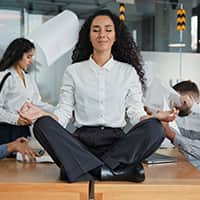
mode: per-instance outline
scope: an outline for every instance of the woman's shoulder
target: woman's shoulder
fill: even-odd
[[[129,64],[128,63],[116,60],[112,60],[116,63],[115,64],[123,67],[130,68],[133,66]]]
[[[0,71],[0,86],[1,84],[0,89],[1,90],[5,88],[10,88],[11,86],[11,89],[14,84],[15,86],[15,82],[13,78],[13,74],[12,71],[11,71],[8,69],[7,69],[3,71]]]
[[[10,73],[12,76],[12,71],[8,69],[5,70],[1,71],[0,72],[0,80],[2,80],[6,75]]]
[[[87,65],[88,64],[88,60],[84,60],[84,61],[77,62],[69,65],[67,66],[66,71],[71,71],[72,72],[78,70],[84,66],[82,65]]]
[[[114,65],[117,66],[118,66],[119,70],[124,71],[126,73],[134,73],[135,72],[135,68],[131,65],[127,63],[115,60],[113,61],[115,62]]]

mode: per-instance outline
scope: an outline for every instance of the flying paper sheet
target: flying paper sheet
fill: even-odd
[[[79,26],[79,22],[78,18],[74,12],[67,10],[63,11],[63,12],[49,20],[43,24],[37,29],[32,32],[28,37],[31,40],[36,44],[36,48],[39,47],[39,51],[42,50],[42,54],[44,54],[46,62],[48,66],[52,65],[56,60],[68,51],[73,48],[76,43],[78,38]]]

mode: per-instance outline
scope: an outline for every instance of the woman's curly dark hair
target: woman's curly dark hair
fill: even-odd
[[[23,55],[23,54],[28,52],[32,49],[35,49],[35,47],[33,43],[27,39],[23,38],[18,38],[14,40],[8,45],[8,46],[3,55],[2,59],[0,61],[0,71],[3,71],[11,67],[15,64],[20,60],[22,59]]]
[[[103,15],[110,17],[114,24],[116,36],[116,40],[113,45],[111,51],[114,59],[132,65],[135,69],[138,75],[143,87],[144,90],[145,88],[145,84],[144,71],[142,63],[142,59],[138,48],[126,26],[123,21],[120,20],[119,17],[114,14],[109,10],[100,10],[95,12],[92,16],[88,17],[82,27],[79,33],[79,38],[72,55],[72,63],[74,63],[82,61],[89,59],[90,56],[93,52],[93,47],[90,41],[90,29],[93,19],[98,16]]]

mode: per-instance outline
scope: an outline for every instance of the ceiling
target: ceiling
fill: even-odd
[[[114,0],[0,0],[0,9],[4,9],[17,10],[25,8],[28,13],[34,14],[51,15],[55,15],[66,9],[69,9],[73,11],[81,18],[85,19],[88,15],[97,10],[106,8],[110,9],[117,14],[119,9],[119,3]],[[126,14],[131,18],[136,18],[142,15],[152,15],[155,11],[156,4],[165,4],[169,6],[176,5],[178,1],[179,3],[185,0],[135,0],[135,4],[126,4]],[[197,6],[200,2],[200,0],[187,0],[191,2],[193,7]]]

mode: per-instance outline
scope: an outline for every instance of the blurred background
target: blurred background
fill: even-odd
[[[124,16],[125,22],[142,52],[144,62],[153,72],[158,74],[164,81],[171,85],[180,80],[191,79],[200,85],[200,80],[199,75],[200,69],[199,65],[200,55],[200,0],[0,0],[0,57],[8,44],[17,37],[23,36],[30,38],[36,30],[40,30],[43,25],[57,16],[65,10],[72,11],[78,18],[80,26],[88,16],[93,12],[99,9],[109,9],[116,14],[120,15],[119,7],[122,2],[124,5]],[[71,53],[73,48],[71,47],[50,62],[48,62],[48,52],[46,52],[40,47],[40,43],[37,43],[38,48],[35,61],[31,67],[31,73],[37,80],[42,97],[47,101],[56,105],[59,97],[59,90],[63,73],[67,65],[71,63]],[[59,34],[62,29],[68,29],[69,35],[67,33],[65,37],[69,37],[71,31],[68,27],[71,18],[69,17],[57,27],[53,26],[48,27],[48,30],[42,32],[43,38],[45,34],[51,36],[53,41],[57,36],[57,43],[53,47],[56,52],[60,51],[59,46],[62,42],[62,37],[59,39]],[[185,30],[180,33],[177,29],[177,10],[182,6],[186,12],[185,19]],[[52,41],[47,37],[45,42],[50,44]],[[49,45],[51,49],[53,45]],[[182,45],[180,48],[180,42]]]

